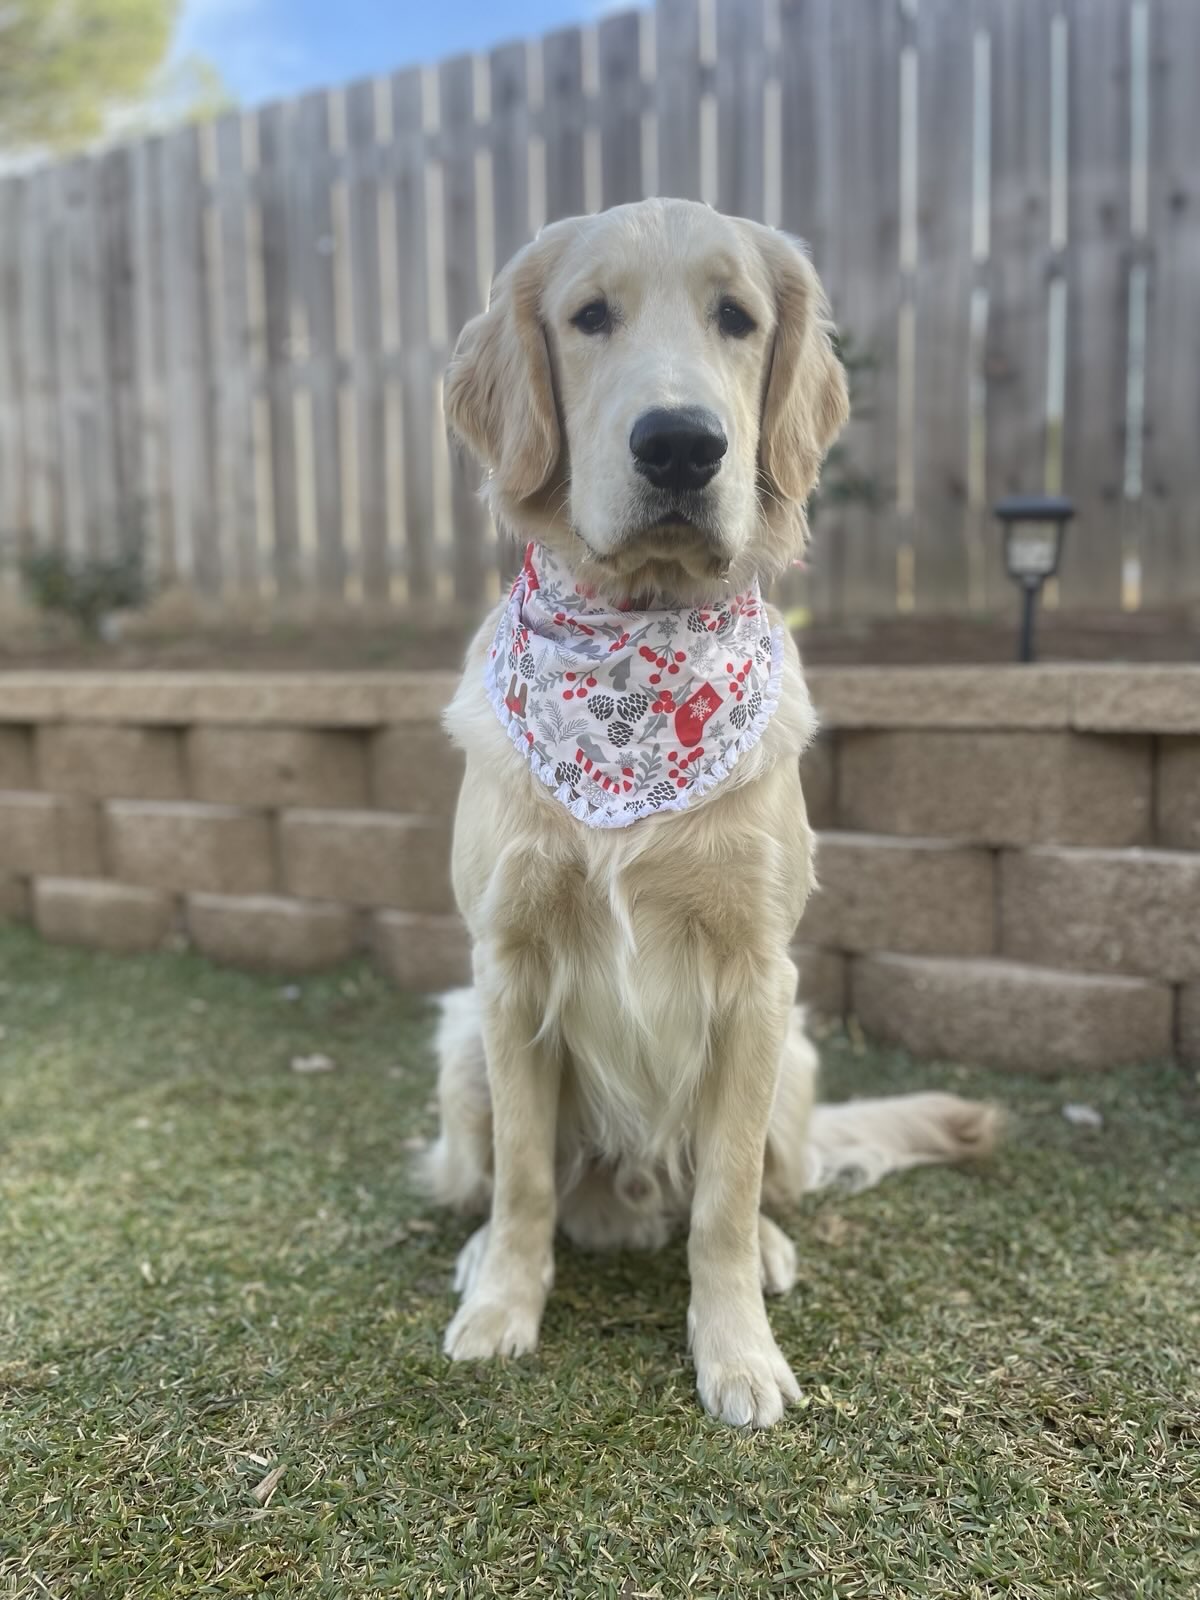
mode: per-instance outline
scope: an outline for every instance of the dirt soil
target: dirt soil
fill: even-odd
[[[460,613],[428,618],[399,617],[370,619],[346,615],[307,620],[131,622],[112,643],[89,642],[57,624],[24,621],[0,626],[0,671],[24,669],[314,671],[454,669],[459,665],[476,620]],[[1015,657],[1015,619],[908,616],[854,621],[818,621],[796,633],[802,653],[808,664],[948,664],[1006,662]],[[1038,622],[1039,659],[1074,661],[1200,661],[1200,613],[1172,612],[1062,616],[1045,612]]]

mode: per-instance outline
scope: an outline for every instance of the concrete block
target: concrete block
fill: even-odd
[[[839,824],[844,828],[883,833],[966,839],[991,846],[1050,843],[1121,846],[1149,843],[1151,834],[1152,752],[1149,738],[1097,738],[1054,732],[918,732],[846,733],[839,742]]]
[[[439,722],[393,725],[373,736],[371,748],[372,804],[397,812],[453,819],[465,765],[461,752],[454,747]]]
[[[998,729],[1066,728],[1070,723],[1071,692],[1075,677],[1072,668],[1053,666],[988,666],[818,667],[805,671],[810,692],[825,729],[875,728]]]
[[[381,812],[296,810],[280,814],[280,835],[283,884],[287,893],[304,898],[323,899],[365,907],[385,907],[421,913],[443,913],[454,908],[449,874],[450,828],[437,819]]]
[[[106,856],[104,818],[99,803],[83,796],[57,795],[55,800],[58,847],[58,874],[65,877],[80,878],[104,877],[106,869]]]
[[[97,805],[88,799],[37,792],[0,793],[0,870],[22,874],[83,877],[101,875],[104,868],[101,821]]]
[[[32,736],[29,728],[21,725],[0,725],[0,790],[28,791],[36,787]]]
[[[98,672],[5,674],[5,714],[23,721],[32,719],[185,726],[208,722],[252,726],[291,726],[329,728],[384,726],[389,723],[435,719],[453,693],[459,674],[446,672],[204,672],[156,673]]]
[[[191,796],[207,802],[276,809],[301,806],[362,807],[368,802],[367,741],[355,731],[302,728],[241,728],[208,726],[191,728],[187,736],[187,766]]]
[[[1071,724],[1078,729],[1112,733],[1200,734],[1200,665],[1121,665],[1072,668],[1071,703]]]
[[[54,873],[59,871],[58,808],[55,796],[41,793],[13,791],[0,794],[0,870],[25,874]]]
[[[186,900],[186,921],[191,940],[202,953],[217,961],[243,967],[290,972],[310,972],[334,966],[350,958],[359,944],[359,915],[346,906],[297,900],[274,896],[232,896],[193,893]]]
[[[103,880],[44,877],[34,881],[34,918],[37,929],[46,939],[120,953],[128,953],[158,949],[172,933],[175,919],[175,901],[166,893]]]
[[[32,912],[31,888],[29,879],[5,873],[0,873],[0,921],[17,922],[25,923],[31,920]]]
[[[377,912],[372,920],[372,948],[378,965],[401,988],[409,991],[435,993],[470,983],[472,974],[470,942],[465,925],[457,914],[432,916],[392,911]]]
[[[1200,738],[1162,739],[1159,746],[1156,792],[1156,842],[1165,848],[1200,851]]]
[[[1000,866],[1001,950],[1014,959],[1081,970],[1120,972],[1177,982],[1200,979],[1200,853],[1155,851],[1059,850],[1047,849],[1005,853]]]
[[[801,756],[800,769],[801,784],[809,823],[815,829],[829,829],[836,826],[836,744],[832,735],[820,735]]]
[[[825,949],[811,944],[799,944],[792,947],[791,954],[798,970],[797,999],[819,1015],[833,1018],[843,1016],[846,1010],[848,991],[848,965],[846,956],[840,951]]]
[[[148,802],[114,801],[107,804],[107,829],[112,874],[116,879],[141,885],[187,892],[258,894],[275,888],[275,850],[270,819],[261,813],[191,802]]]
[[[1173,996],[1168,985],[1137,978],[1074,974],[1005,961],[875,955],[854,958],[851,967],[852,1007],[868,1036],[904,1047],[919,1056],[994,1065],[1038,1073],[1069,1069],[1100,1069],[1171,1055]]]
[[[991,851],[942,841],[835,832],[820,835],[816,861],[818,887],[805,909],[799,932],[802,942],[847,951],[883,950],[901,953],[977,955],[993,952],[995,941],[994,865]]]
[[[1178,992],[1178,1012],[1177,1027],[1179,1051],[1183,1061],[1190,1065],[1200,1068],[1200,984],[1189,984],[1182,987]]]
[[[186,795],[180,736],[175,730],[155,727],[69,723],[49,723],[37,729],[36,746],[37,769],[41,787],[54,792],[99,798],[176,799]]]

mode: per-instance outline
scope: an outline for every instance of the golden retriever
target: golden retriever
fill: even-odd
[[[556,1226],[580,1247],[655,1247],[686,1221],[691,1289],[688,1332],[702,1405],[729,1424],[771,1425],[799,1390],[769,1324],[762,1294],[788,1291],[796,1277],[795,1247],[761,1208],[784,1207],[837,1170],[855,1168],[869,1180],[899,1167],[978,1154],[993,1140],[993,1112],[949,1095],[916,1095],[812,1111],[817,1059],[804,1031],[789,944],[813,883],[813,848],[798,767],[815,722],[794,643],[781,631],[777,704],[756,742],[684,807],[671,803],[620,826],[588,826],[523,759],[507,720],[526,711],[516,674],[500,708],[485,685],[502,605],[476,638],[446,724],[468,759],[452,850],[454,889],[473,942],[474,989],[447,997],[439,1039],[441,1132],[425,1163],[429,1184],[441,1202],[491,1213],[460,1254],[455,1282],[462,1298],[444,1339],[455,1360],[521,1355],[534,1349],[553,1273]],[[499,274],[488,310],[463,330],[446,377],[449,426],[488,468],[487,493],[496,519],[570,572],[587,603],[664,617],[664,631],[776,576],[806,547],[806,506],[823,457],[848,416],[847,392],[820,283],[801,247],[782,234],[687,201],[652,200],[549,226]]]

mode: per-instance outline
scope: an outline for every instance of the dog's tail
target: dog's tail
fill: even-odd
[[[887,1174],[922,1165],[966,1162],[984,1157],[994,1149],[1003,1132],[1004,1114],[998,1107],[942,1092],[922,1092],[815,1106],[809,1126],[809,1190],[838,1185],[858,1189],[874,1186]]]

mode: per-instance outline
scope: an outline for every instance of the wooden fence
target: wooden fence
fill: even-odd
[[[477,605],[496,591],[504,562],[466,466],[449,454],[440,417],[440,375],[459,326],[485,303],[490,274],[546,220],[657,193],[694,196],[807,237],[844,329],[871,361],[847,444],[852,467],[877,483],[881,503],[823,512],[804,596],[818,616],[995,608],[1009,593],[986,508],[999,492],[1063,488],[1081,508],[1055,598],[1065,608],[1110,608],[1200,599],[1200,8],[1196,0],[660,0],[657,11],[606,16],[599,23],[276,105],[0,181],[0,529],[12,543],[98,551],[141,525],[160,576],[215,599]]]

